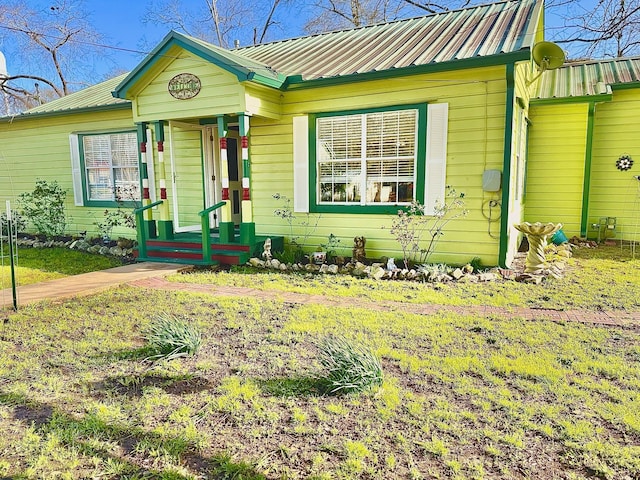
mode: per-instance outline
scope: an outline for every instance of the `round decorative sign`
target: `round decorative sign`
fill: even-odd
[[[201,86],[201,81],[196,75],[189,73],[182,73],[173,77],[168,83],[168,91],[174,98],[182,100],[185,99],[190,99],[194,97],[200,92]]]
[[[623,155],[619,157],[619,158],[616,162],[616,167],[621,171],[625,171],[630,170],[634,162],[633,161],[629,155]]]

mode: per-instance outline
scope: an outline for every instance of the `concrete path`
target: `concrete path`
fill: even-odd
[[[18,307],[31,303],[46,300],[61,300],[77,296],[89,295],[116,286],[144,279],[168,275],[189,267],[185,265],[143,262],[93,272],[17,287]],[[13,298],[11,288],[0,290],[0,309],[11,309],[13,305]]]
[[[376,302],[348,297],[337,297],[329,295],[311,295],[288,292],[263,290],[241,287],[192,284],[172,282],[167,281],[165,276],[191,267],[186,265],[145,262],[24,286],[18,288],[18,307],[34,302],[45,300],[64,300],[72,297],[88,295],[123,284],[128,284],[141,288],[207,293],[211,295],[258,298],[268,300],[272,299],[295,304],[319,304],[338,307],[354,307],[382,311],[401,311],[425,315],[448,312],[460,315],[477,315],[507,318],[522,318],[530,320],[548,320],[560,322],[574,322],[640,329],[640,311],[600,311],[543,309],[520,307],[499,307],[468,305],[464,306],[456,306],[394,302]],[[12,308],[12,293],[10,289],[0,290],[0,309],[7,311]]]

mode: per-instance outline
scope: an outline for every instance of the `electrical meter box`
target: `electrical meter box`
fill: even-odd
[[[482,182],[482,186],[484,191],[491,192],[498,192],[501,188],[501,170],[485,170],[483,173]]]

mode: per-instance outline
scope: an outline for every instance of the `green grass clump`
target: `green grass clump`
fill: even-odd
[[[381,386],[383,382],[383,376],[382,367],[379,359],[373,351],[366,346],[351,342],[344,338],[333,336],[327,336],[320,345],[320,363],[328,373],[324,379],[327,392],[332,394],[361,392]]]
[[[159,315],[144,333],[144,337],[147,342],[148,347],[156,354],[149,359],[160,360],[167,360],[195,354],[201,345],[202,340],[202,336],[199,330],[193,325],[184,321],[177,317],[172,315]]]

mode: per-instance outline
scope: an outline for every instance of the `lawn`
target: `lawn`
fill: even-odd
[[[425,316],[364,308],[284,303],[276,299],[226,298],[203,293],[171,292],[125,287],[59,304],[39,304],[12,313],[0,333],[0,476],[21,479],[67,478],[134,479],[426,479],[430,478],[489,479],[640,479],[640,326],[614,327],[483,316],[442,314]],[[330,333],[368,345],[380,356],[385,377],[381,389],[356,395],[322,395],[318,380],[323,375],[317,346]],[[154,318],[170,311],[197,326],[204,336],[197,355],[150,365],[142,334]],[[607,294],[631,288],[637,296],[638,262],[625,258],[595,259],[584,256],[571,262],[574,279],[609,275]],[[396,282],[348,281],[340,277],[328,277],[327,284],[311,284],[310,290],[360,296],[371,289],[370,301],[380,298],[416,302],[423,286],[412,290]],[[585,282],[585,299],[560,300],[569,288],[561,281],[543,286],[558,305],[597,308],[604,302]],[[448,292],[442,302],[454,302],[455,296],[482,297],[499,304],[503,283],[434,290]],[[243,281],[254,287],[269,288],[269,275],[239,273],[189,274],[189,282],[207,274],[207,282]],[[640,309],[629,298],[616,303],[606,296],[606,308]],[[528,304],[543,292],[535,286],[534,293],[506,302]],[[304,278],[290,277],[293,289],[304,288]],[[286,288],[285,279],[274,279],[278,289]]]
[[[28,248],[22,248],[18,249],[17,265],[15,272],[18,285],[25,285],[98,270],[102,270],[122,265],[122,260],[65,248],[56,247],[40,249]],[[0,288],[11,288],[10,259],[7,247],[5,247],[0,268]]]

